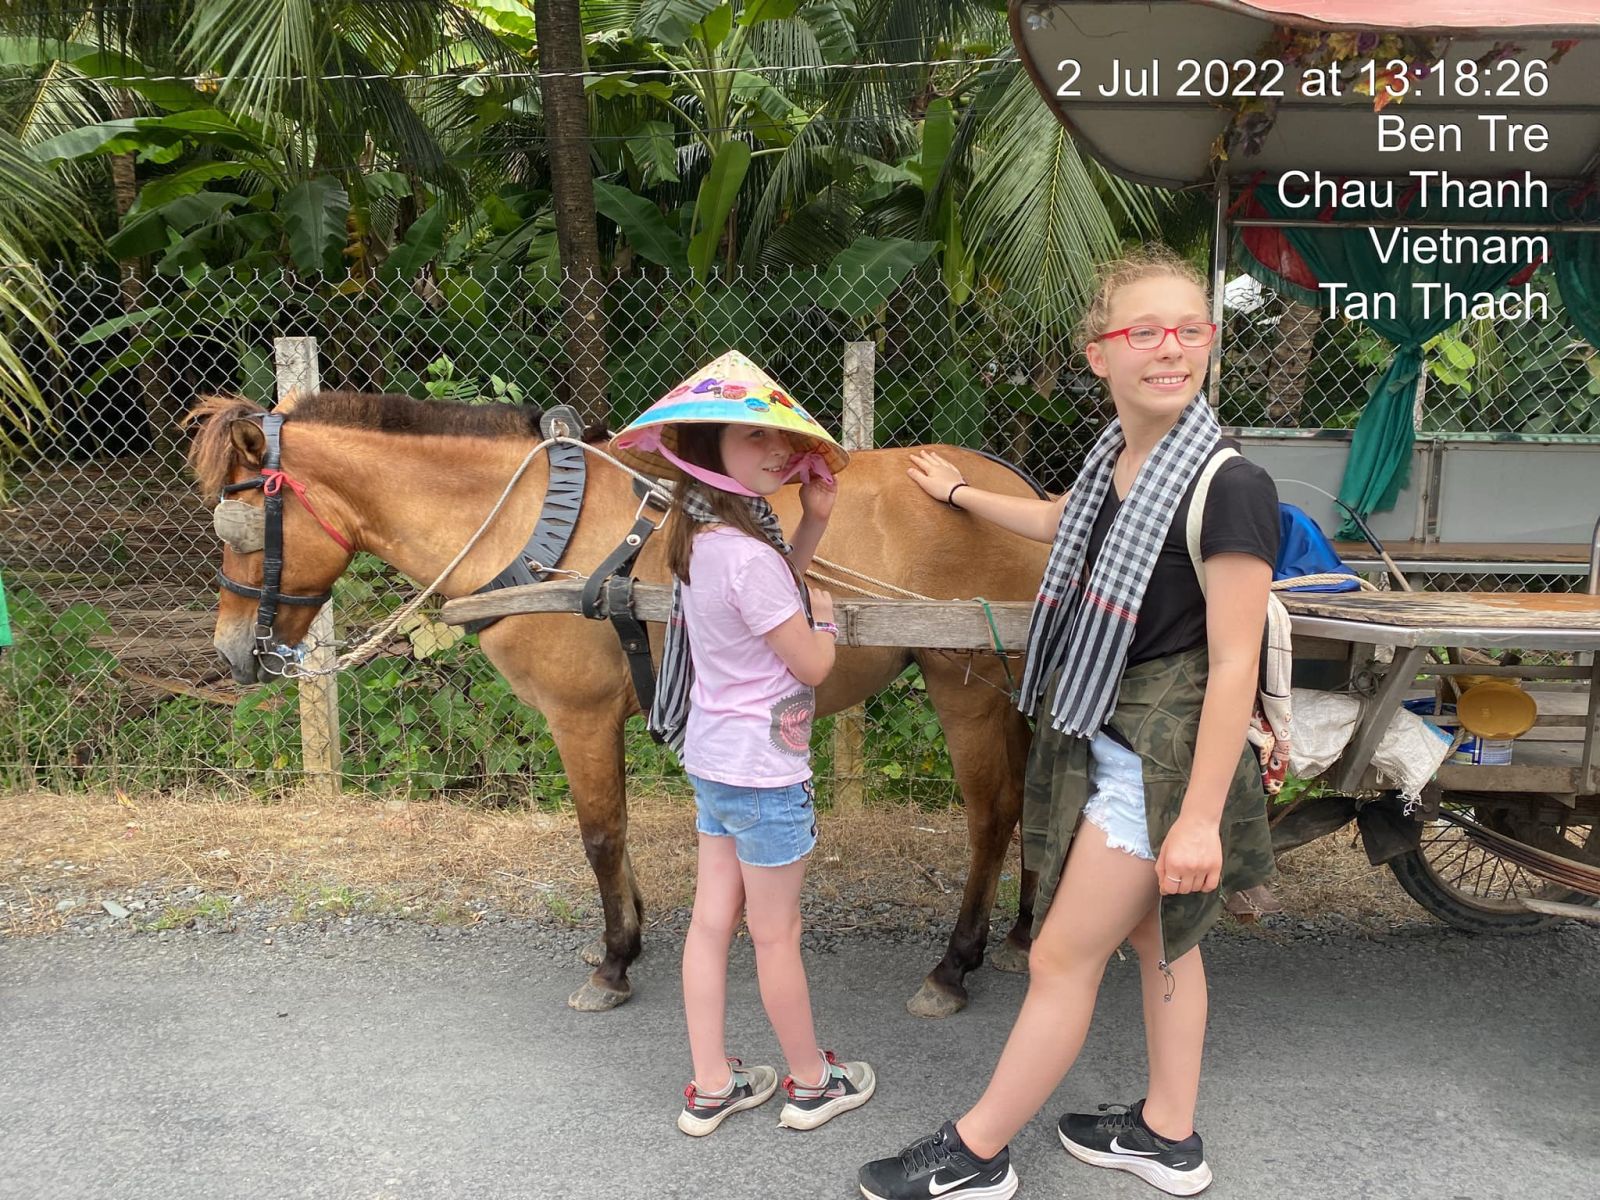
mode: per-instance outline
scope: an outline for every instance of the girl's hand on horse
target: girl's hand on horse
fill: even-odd
[[[960,470],[935,451],[916,451],[911,456],[911,465],[906,473],[931,498],[944,503],[955,486],[964,481]]]
[[[824,523],[828,521],[831,515],[837,495],[836,483],[814,479],[801,485],[799,495],[803,517]]]
[[[808,583],[807,588],[809,594],[813,620],[821,622],[834,622],[834,600],[829,592]]]
[[[1160,892],[1165,895],[1213,891],[1219,886],[1222,866],[1222,853],[1218,823],[1202,818],[1180,814],[1163,841],[1155,865]]]

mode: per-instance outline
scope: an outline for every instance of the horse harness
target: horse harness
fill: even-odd
[[[349,555],[355,552],[349,540],[314,510],[303,485],[281,469],[281,429],[286,416],[279,413],[264,413],[259,418],[266,445],[260,473],[252,478],[224,486],[213,516],[213,527],[219,538],[240,554],[263,552],[262,582],[258,588],[232,579],[219,567],[217,580],[222,588],[258,603],[254,652],[258,657],[271,653],[270,645],[280,604],[320,608],[331,599],[331,590],[311,596],[283,592],[281,588],[284,565],[283,490],[286,486],[335,542]],[[230,497],[258,488],[263,494],[262,510]]]
[[[660,525],[644,512],[647,507],[663,513],[670,498],[659,489],[644,490],[636,481],[634,492],[642,497],[633,526],[585,582],[580,611],[586,618],[610,621],[627,659],[632,683],[642,711],[648,713],[654,700],[655,677],[647,631],[634,612],[632,572],[646,543]],[[548,580],[564,556],[579,520],[586,484],[586,454],[580,446],[560,441],[549,449],[549,480],[541,512],[529,540],[508,565],[474,594]],[[541,420],[541,433],[547,439],[558,436],[576,437],[582,427],[576,411],[566,404],[551,408]],[[478,633],[504,618],[495,617],[469,622],[465,627],[469,633]]]
[[[351,542],[315,511],[304,486],[281,468],[281,429],[286,415],[266,412],[258,418],[267,444],[261,471],[255,477],[225,486],[212,518],[216,535],[239,554],[264,552],[262,582],[259,588],[234,580],[219,568],[218,580],[223,589],[258,602],[254,651],[257,656],[288,653],[270,647],[280,604],[319,608],[331,599],[331,591],[308,596],[281,591],[284,564],[283,489],[287,487],[336,543],[353,555]],[[633,685],[643,711],[650,711],[656,679],[646,629],[634,612],[632,572],[647,540],[660,527],[645,511],[665,512],[670,497],[658,487],[647,490],[635,483],[641,501],[633,526],[585,583],[580,610],[586,618],[610,621],[627,658]],[[559,441],[548,449],[549,480],[538,520],[525,545],[509,564],[474,594],[546,581],[563,559],[577,525],[586,489],[586,456],[581,446]],[[582,426],[576,412],[568,405],[553,407],[541,420],[543,437],[575,437]],[[262,510],[231,497],[257,488],[264,494]],[[479,633],[503,618],[487,618],[467,624],[468,633]]]

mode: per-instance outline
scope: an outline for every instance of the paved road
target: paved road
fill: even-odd
[[[463,934],[361,926],[264,944],[259,935],[56,937],[0,945],[0,1195],[9,1200],[334,1197],[367,1200],[850,1197],[858,1162],[896,1149],[972,1099],[998,1053],[1024,981],[987,971],[974,978],[972,1009],[942,1024],[910,1019],[901,1003],[929,960],[925,947],[864,939],[812,957],[813,986],[827,1043],[875,1061],[883,1082],[873,1104],[809,1135],[777,1129],[775,1107],[736,1118],[706,1142],[682,1137],[671,1125],[686,1070],[672,941],[659,937],[638,967],[636,1000],[613,1014],[584,1017],[563,1006],[581,968],[547,933],[507,927]],[[1347,1198],[1595,1197],[1600,1177],[1600,932],[1570,928],[1528,941],[1481,941],[1435,929],[1385,942],[1307,938],[1279,943],[1234,935],[1212,939],[1213,1021],[1201,1125],[1218,1179],[1215,1200],[1316,1196]],[[1133,960],[1112,964],[1089,1045],[1051,1109],[1136,1096],[1143,1055]],[[1075,1164],[1058,1149],[1048,1112],[1013,1144],[1025,1197],[1155,1197],[1141,1182]],[[760,1015],[747,947],[735,954],[732,1039],[753,1060],[771,1056],[774,1043]]]

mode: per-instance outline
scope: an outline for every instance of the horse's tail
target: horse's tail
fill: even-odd
[[[187,454],[188,465],[203,496],[214,500],[228,479],[236,453],[229,430],[230,425],[239,418],[259,415],[263,410],[261,406],[246,398],[234,395],[203,396],[180,421],[184,428],[197,428]]]

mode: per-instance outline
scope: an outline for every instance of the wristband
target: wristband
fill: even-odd
[[[947,496],[945,503],[950,507],[959,511],[966,511],[959,508],[954,502],[953,498],[955,494],[960,488],[969,486],[966,481],[962,480],[953,486]]]
[[[825,632],[831,635],[837,640],[839,633],[838,627],[835,623],[827,621],[820,621],[815,623],[813,627],[815,631]]]

